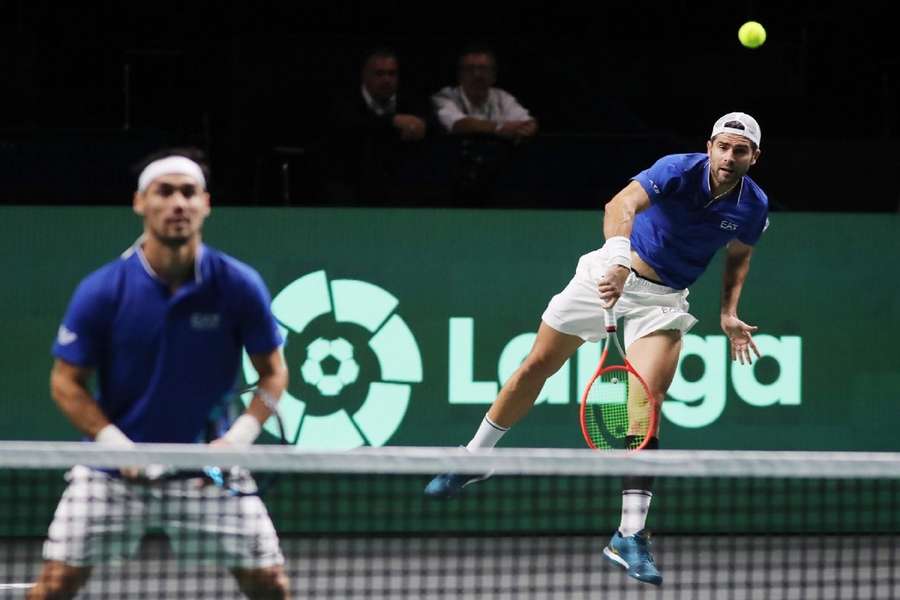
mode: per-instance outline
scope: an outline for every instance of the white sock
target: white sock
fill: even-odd
[[[474,436],[467,446],[467,450],[486,449],[493,448],[507,431],[510,428],[505,428],[494,423],[486,416],[485,416]]]
[[[619,527],[619,531],[623,537],[627,537],[636,533],[644,529],[652,495],[650,491],[631,489],[622,491],[622,509],[621,522]]]

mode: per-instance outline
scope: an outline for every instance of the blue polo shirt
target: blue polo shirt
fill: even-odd
[[[767,225],[768,205],[767,195],[746,174],[728,195],[713,202],[709,181],[709,159],[705,153],[667,155],[634,177],[650,197],[651,207],[636,215],[630,239],[632,248],[659,276],[665,285],[678,289],[686,288],[700,277],[717,251],[735,238],[748,245],[755,245]]]
[[[98,383],[97,400],[104,414],[134,442],[189,443],[202,440],[210,414],[221,407],[236,382],[243,347],[250,354],[269,353],[283,342],[270,308],[270,296],[259,274],[246,264],[206,246],[200,247],[194,278],[180,287],[174,295],[154,274],[137,246],[84,278],[73,295],[52,350],[54,356],[78,366],[96,368]]]

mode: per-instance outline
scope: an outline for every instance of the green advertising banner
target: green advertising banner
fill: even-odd
[[[578,257],[602,244],[602,212],[224,208],[214,209],[205,229],[206,242],[256,267],[273,295],[273,310],[287,339],[284,350],[292,380],[282,406],[289,436],[299,447],[347,449],[363,445],[458,445],[467,443],[502,383],[528,352],[547,301],[572,277]],[[755,338],[765,356],[752,367],[731,363],[718,317],[722,265],[720,257],[690,292],[691,312],[701,320],[686,338],[679,370],[663,408],[661,439],[666,448],[743,449],[900,450],[900,366],[895,342],[900,338],[900,292],[892,274],[900,259],[900,215],[775,214],[756,251],[741,302],[740,317],[761,329]],[[50,347],[72,291],[82,277],[118,255],[140,234],[141,223],[129,208],[47,207],[0,207],[5,281],[0,316],[5,339],[0,355],[4,392],[0,439],[75,439],[79,436],[57,411],[48,393]],[[598,359],[598,345],[586,344],[545,386],[533,411],[503,439],[503,446],[581,447],[577,400]],[[244,377],[255,376],[245,360]]]

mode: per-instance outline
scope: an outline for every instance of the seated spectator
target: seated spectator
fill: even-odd
[[[518,140],[534,136],[538,129],[537,122],[523,106],[509,93],[502,89],[493,87],[496,81],[497,65],[495,54],[490,49],[480,46],[470,46],[461,53],[458,63],[458,86],[447,86],[431,97],[437,118],[448,133],[461,135],[472,134],[491,135],[511,140]]]
[[[451,167],[451,191],[457,206],[482,206],[508,203],[496,195],[497,181],[508,165],[515,146],[538,132],[538,123],[525,108],[508,92],[496,87],[497,61],[494,52],[485,46],[471,45],[461,52],[457,65],[458,85],[445,87],[431,97],[436,118],[445,131],[458,139],[458,147]]]
[[[361,65],[361,86],[357,91],[344,94],[332,103],[331,130],[325,147],[326,163],[324,167],[326,182],[324,191],[326,202],[338,204],[390,204],[398,183],[398,173],[409,147],[422,140],[426,134],[427,103],[399,92],[399,64],[396,54],[392,50],[380,48],[367,53]]]

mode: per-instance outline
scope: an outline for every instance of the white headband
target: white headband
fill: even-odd
[[[174,155],[152,162],[141,172],[138,182],[138,191],[144,192],[153,180],[161,176],[166,175],[178,174],[192,177],[200,183],[204,190],[206,189],[206,181],[201,168],[197,163],[187,157]]]

